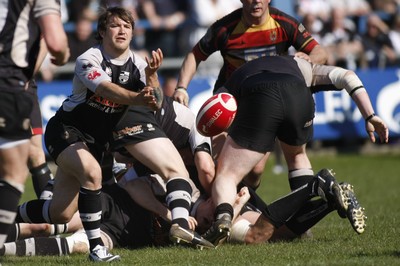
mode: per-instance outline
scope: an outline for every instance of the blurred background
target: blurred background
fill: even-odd
[[[364,120],[346,92],[323,92],[315,95],[316,111],[314,141],[309,144],[310,150],[353,151],[357,152],[400,151],[400,0],[272,0],[271,5],[287,13],[302,22],[318,42],[328,49],[330,57],[327,64],[340,66],[354,70],[362,80],[370,96],[376,112],[389,125],[390,139],[389,145],[373,144],[368,141],[364,128]],[[122,6],[130,10],[136,20],[135,35],[131,45],[132,50],[144,56],[153,50],[161,48],[164,54],[164,62],[159,74],[165,94],[171,95],[176,87],[177,75],[185,54],[194,46],[213,22],[230,12],[242,6],[240,0],[61,0],[63,22],[68,35],[72,55],[68,64],[62,67],[56,67],[46,60],[41,69],[38,79],[40,103],[44,122],[44,126],[70,92],[71,88],[75,58],[97,42],[94,39],[98,10],[103,7]],[[195,112],[211,94],[213,85],[222,63],[220,56],[216,54],[200,64],[199,70],[189,86],[190,108]]]

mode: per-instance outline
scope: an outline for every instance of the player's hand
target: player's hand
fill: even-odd
[[[189,228],[194,231],[198,225],[197,220],[193,217],[189,216],[188,222],[189,224]]]
[[[145,69],[146,75],[151,75],[155,73],[160,67],[162,63],[163,59],[163,54],[160,48],[159,47],[156,51],[152,51],[152,57],[150,58],[149,59],[146,55],[145,59],[147,63],[147,67]]]
[[[296,52],[295,55],[295,57],[301,58],[305,60],[306,60],[311,63],[311,59],[308,54],[307,54],[303,52]]]
[[[146,86],[135,98],[132,104],[137,105],[143,105],[147,106],[153,110],[157,110],[161,108],[163,97],[162,91],[159,87],[155,88],[148,86]]]
[[[50,59],[51,63],[57,66],[61,66],[65,65],[68,61],[70,57],[70,50],[68,46],[67,49],[62,53],[60,53],[56,55],[49,55],[51,56]]]
[[[250,198],[250,194],[247,187],[242,187],[238,194],[237,195],[235,202],[235,204],[238,204],[243,205],[247,203],[247,202]]]
[[[173,95],[173,99],[178,102],[188,107],[189,97],[189,96],[186,90],[182,88],[177,88],[179,89],[176,89]]]
[[[389,132],[387,126],[380,117],[376,116],[373,116],[372,118],[365,122],[365,128],[369,137],[371,141],[375,143],[376,140],[374,132],[375,134],[375,131],[378,135],[380,139],[381,143],[388,143]]]

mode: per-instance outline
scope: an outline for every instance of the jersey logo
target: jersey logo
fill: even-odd
[[[92,72],[88,74],[88,79],[92,81],[96,79],[96,78],[101,76],[101,74],[97,71],[96,70],[92,71]]]
[[[277,39],[277,31],[274,30],[270,32],[270,38],[271,42],[275,42]]]
[[[303,128],[306,128],[312,126],[313,122],[313,120],[311,120],[307,121],[304,125]]]
[[[82,70],[83,68],[84,70],[92,68],[94,66],[90,63],[86,63],[88,64],[83,64],[82,66]]]
[[[305,30],[305,28],[303,24],[299,24],[298,29],[300,33],[303,33]]]
[[[118,131],[114,132],[113,131],[114,140],[118,140],[123,138],[127,136],[132,136],[136,135],[141,134],[144,132],[143,126],[141,125],[135,125],[137,126],[130,127],[126,127]]]
[[[128,71],[122,71],[120,74],[119,78],[118,78],[120,83],[122,84],[126,84],[128,82],[130,74]]]
[[[106,74],[110,77],[112,76],[112,69],[110,67],[106,67],[105,70]]]

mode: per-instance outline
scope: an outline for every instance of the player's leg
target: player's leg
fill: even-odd
[[[27,162],[29,146],[28,140],[14,142],[10,142],[0,138],[0,209],[0,213],[3,218],[0,222],[0,247],[2,246],[7,237],[8,233],[15,221],[17,205],[24,190],[24,186],[28,173]]]
[[[310,161],[306,153],[306,145],[297,146],[289,145],[281,141],[281,146],[288,166],[289,174],[288,172],[289,178],[289,184],[292,191],[306,184],[314,178],[314,172]]]
[[[65,237],[33,237],[25,239],[12,242],[5,243],[3,248],[0,249],[0,256],[60,256],[79,253],[87,253],[89,249],[89,246],[86,234],[85,234],[84,230],[80,230],[69,236]]]
[[[79,195],[77,199],[77,205],[82,223],[89,241],[90,247],[90,252],[89,259],[97,261],[109,261],[119,259],[119,256],[115,256],[109,253],[105,248],[101,238],[100,229],[102,210],[101,196],[102,176],[101,168],[98,162],[83,142],[77,142],[65,149],[59,154],[56,160],[58,167],[63,175],[67,176],[71,179],[76,179],[80,186],[79,191]],[[74,214],[73,209],[76,205],[76,198],[74,198],[70,208],[58,215],[60,219],[67,218]],[[52,205],[50,211],[52,215],[56,212]],[[55,192],[53,202],[58,202]],[[56,177],[54,191],[58,182]]]
[[[132,156],[161,176],[167,181],[167,193],[166,200],[172,216],[172,225],[170,233],[171,239],[176,242],[183,241],[197,245],[207,247],[213,247],[213,245],[190,230],[188,221],[191,202],[192,187],[188,181],[189,176],[182,159],[179,153],[169,139],[164,137],[159,137],[133,144],[126,145],[125,147]]]
[[[29,156],[28,165],[30,171],[35,192],[38,198],[40,198],[42,194],[46,189],[48,182],[53,180],[53,175],[47,164],[45,154],[43,150],[42,135],[38,134],[39,135],[33,135],[30,140]],[[51,189],[46,194],[45,198],[47,199],[51,198]]]
[[[53,176],[47,164],[42,142],[43,132],[42,118],[39,101],[37,93],[37,87],[36,83],[34,79],[29,81],[27,91],[31,95],[33,102],[33,108],[30,117],[32,136],[30,140],[29,156],[28,163],[29,171],[30,171],[35,192],[38,198],[39,198],[47,185],[49,181],[53,179]],[[47,199],[51,198],[51,191],[46,191],[43,196],[43,199]]]
[[[217,163],[217,172],[213,186],[212,195],[213,201],[216,205],[215,216],[215,221],[211,228],[203,236],[215,245],[219,245],[230,233],[232,219],[234,214],[233,211],[233,205],[236,198],[237,186],[246,174],[261,160],[265,153],[245,149],[237,144],[235,142],[230,136],[228,136]]]
[[[249,187],[253,189],[257,189],[259,186],[261,182],[261,178],[265,170],[265,167],[268,160],[270,156],[270,152],[267,152],[262,158],[256,165],[253,169],[252,168],[248,174],[247,174],[243,180],[244,183]]]
[[[27,162],[29,149],[29,139],[31,135],[29,124],[29,118],[32,108],[32,102],[31,98],[19,84],[14,84],[15,90],[10,90],[9,84],[6,89],[3,84],[0,90],[0,118],[1,122],[0,133],[0,215],[2,218],[0,221],[0,246],[1,248],[15,219],[17,206],[21,196],[24,190],[25,184],[28,174]]]

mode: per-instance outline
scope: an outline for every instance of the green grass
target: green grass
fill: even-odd
[[[339,217],[334,211],[312,229],[313,239],[307,239],[286,243],[268,243],[260,245],[224,245],[215,250],[197,250],[179,247],[163,248],[148,248],[140,250],[132,250],[118,249],[113,252],[121,255],[123,261],[112,264],[125,265],[400,265],[400,233],[398,228],[400,221],[400,210],[399,206],[400,198],[399,186],[400,154],[372,155],[346,154],[330,155],[314,155],[310,156],[315,171],[321,168],[333,168],[338,181],[348,181],[354,185],[360,203],[365,207],[368,218],[366,232],[358,236],[352,229],[348,221]],[[67,257],[5,257],[1,259],[3,265],[93,265],[87,261],[87,255],[72,255]],[[259,192],[268,203],[289,191],[286,174],[274,175],[269,171],[274,161],[269,161]],[[23,199],[28,199],[34,197],[29,187]]]

